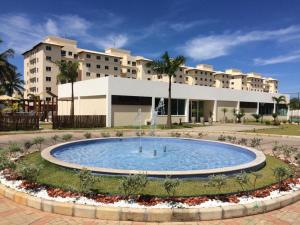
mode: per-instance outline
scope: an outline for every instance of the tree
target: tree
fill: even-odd
[[[168,89],[168,109],[167,124],[167,128],[171,128],[172,124],[171,117],[171,80],[174,75],[179,68],[185,61],[185,57],[183,56],[178,56],[174,58],[170,58],[170,57],[167,51],[161,56],[161,60],[155,60],[147,63],[146,66],[150,68],[159,75],[164,75],[168,76],[169,80]]]
[[[236,118],[238,123],[240,123],[242,118],[245,116],[245,113],[243,109],[239,110],[239,111],[235,109],[233,109],[233,113],[235,117]]]
[[[9,63],[8,59],[14,56],[14,51],[13,49],[9,49],[1,53],[0,54],[0,84],[3,84],[7,81],[8,77],[12,72],[16,71],[16,67],[10,63]],[[1,45],[2,41],[0,38],[0,43]],[[3,85],[0,85],[1,86]]]
[[[279,189],[279,192],[282,188],[282,183],[284,179],[288,178],[291,174],[290,170],[288,168],[281,166],[280,167],[276,167],[273,171],[274,176],[277,181]]]
[[[278,97],[272,97],[272,99],[276,104],[276,106],[275,113],[278,114],[278,105],[281,103],[286,103],[286,99],[285,96],[282,95]]]
[[[226,123],[226,114],[228,111],[228,109],[226,108],[222,108],[222,111],[224,115],[224,123]]]
[[[57,61],[56,64],[59,68],[60,73],[59,73],[57,77],[59,82],[70,82],[71,84],[71,107],[70,114],[72,118],[72,123],[74,123],[74,81],[75,83],[78,76],[78,71],[79,63],[77,62],[68,61],[60,60],[62,61]]]
[[[257,122],[259,122],[259,120],[261,117],[261,115],[259,114],[252,114],[252,115],[256,121]]]
[[[15,70],[13,71],[12,71],[6,76],[6,80],[2,83],[2,87],[4,91],[8,96],[12,96],[14,92],[16,92],[20,95],[22,95],[24,90],[24,86],[23,88],[24,82],[22,76],[19,72],[18,74]]]
[[[172,179],[169,177],[168,177],[164,180],[163,184],[164,188],[166,191],[169,197],[174,196],[176,191],[176,189],[180,184],[180,183],[179,179]]]
[[[222,175],[211,175],[209,176],[209,180],[208,185],[212,187],[216,187],[218,190],[218,194],[221,194],[221,188],[226,185],[227,181],[227,177],[226,176],[221,174]]]

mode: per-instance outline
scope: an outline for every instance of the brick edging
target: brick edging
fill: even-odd
[[[108,220],[155,222],[186,221],[213,220],[224,219],[247,216],[263,213],[278,209],[298,201],[300,198],[300,190],[287,195],[268,200],[263,200],[258,202],[242,204],[214,207],[204,208],[139,208],[119,207],[99,206],[85,205],[70,203],[66,203],[43,199],[29,195],[29,194],[17,191],[0,184],[0,194],[9,199],[19,204],[23,205],[43,211],[69,216]]]

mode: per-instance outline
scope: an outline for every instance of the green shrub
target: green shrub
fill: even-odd
[[[271,125],[271,121],[265,121],[265,125]]]
[[[122,178],[120,186],[120,189],[123,190],[124,194],[127,196],[133,196],[139,194],[146,186],[148,182],[148,179],[146,175],[142,174],[137,174],[135,175],[129,175]]]
[[[219,194],[221,194],[221,188],[226,185],[227,181],[227,176],[223,175],[210,175],[209,178],[208,185],[212,187],[216,187],[218,190]]]
[[[226,141],[226,136],[222,135],[221,135],[219,136],[218,136],[217,140],[220,141]]]
[[[171,132],[171,137],[180,137],[181,135],[181,133],[177,132]]]
[[[258,121],[259,123],[259,119],[261,118],[261,115],[259,114],[252,114],[252,115],[257,123]]]
[[[53,135],[51,138],[51,139],[54,143],[55,145],[59,139],[59,136],[57,135]]]
[[[136,136],[144,136],[145,134],[144,130],[140,130],[142,131],[136,131]]]
[[[241,173],[235,175],[234,177],[235,181],[239,184],[242,189],[242,191],[245,191],[246,186],[249,184],[250,180],[250,179],[249,175],[245,172],[241,172]]]
[[[180,183],[179,179],[172,179],[169,177],[168,177],[164,180],[163,184],[164,188],[167,193],[169,197],[174,196],[176,192],[176,190],[180,184]]]
[[[62,140],[64,141],[68,141],[72,139],[73,135],[71,134],[66,134],[62,135]]]
[[[250,139],[250,147],[256,148],[260,146],[261,144],[262,139],[260,138],[254,138]]]
[[[25,141],[23,145],[24,149],[24,150],[28,150],[32,147],[33,143],[30,141]]]
[[[43,142],[44,144],[45,138],[41,137],[35,137],[32,142],[34,146],[35,144],[40,152],[42,148],[42,146]]]
[[[282,188],[282,181],[287,178],[291,175],[291,171],[286,167],[281,166],[279,167],[278,167],[273,170],[273,174],[277,182],[279,187],[279,192]]]
[[[123,131],[116,131],[115,135],[118,137],[122,137],[123,135]]]
[[[227,136],[226,138],[229,142],[234,143],[236,142],[236,136],[229,136],[231,135]]]
[[[254,173],[251,173],[254,177],[252,185],[253,183],[253,188],[255,191],[256,187],[257,180],[262,178],[263,177],[261,173],[257,172],[252,172]]]
[[[0,155],[0,170],[3,170],[8,168],[13,169],[15,169],[16,166],[14,162],[9,159],[4,152],[1,152]]]
[[[20,177],[31,182],[37,182],[37,179],[39,175],[41,168],[40,166],[37,166],[33,164],[22,164],[18,165],[16,172]]]
[[[104,137],[110,137],[110,133],[108,132],[101,132],[101,136]]]
[[[248,141],[249,140],[245,138],[241,138],[238,142],[239,145],[242,145],[247,146]]]
[[[92,136],[90,132],[86,132],[86,134],[85,132],[83,136],[87,139],[90,139]]]
[[[82,169],[84,170],[80,170],[80,173],[79,171],[78,175],[80,182],[80,191],[84,193],[90,193],[93,185],[96,181],[97,180],[95,176],[93,175],[92,175],[91,171],[90,171],[86,169]]]
[[[8,147],[8,151],[11,152],[18,152],[22,151],[22,150],[21,146],[17,143],[9,143]]]

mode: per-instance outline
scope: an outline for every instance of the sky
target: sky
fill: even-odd
[[[158,58],[163,52],[168,51],[171,56],[184,55],[187,60],[186,65],[193,66],[202,63],[213,65],[215,70],[224,70],[230,68],[237,68],[245,72],[257,72],[267,76],[271,76],[279,80],[279,88],[282,93],[300,92],[300,1],[294,0],[251,0],[246,1],[238,0],[167,0],[116,0],[112,1],[92,0],[79,1],[73,0],[64,0],[38,1],[30,0],[22,1],[11,0],[1,2],[0,15],[0,38],[4,41],[0,46],[0,52],[12,47],[15,51],[15,55],[11,62],[17,65],[19,72],[23,73],[23,52],[29,49],[48,35],[55,35],[78,40],[78,47],[101,51],[109,47],[117,47],[131,50],[132,54],[154,59]]]

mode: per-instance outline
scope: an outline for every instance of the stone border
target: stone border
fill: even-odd
[[[300,190],[277,198],[250,203],[206,208],[136,208],[122,207],[100,206],[83,205],[79,204],[58,202],[52,200],[48,200],[32,196],[26,193],[16,191],[1,184],[0,185],[0,194],[16,203],[43,211],[62,215],[95,219],[121,221],[155,222],[170,222],[187,221],[216,220],[247,216],[264,213],[284,207],[300,200]]]
[[[151,171],[116,169],[95,167],[87,166],[83,166],[78,164],[66,162],[58,159],[50,153],[60,146],[76,143],[93,141],[109,139],[118,139],[135,138],[139,137],[110,137],[108,138],[97,138],[80,140],[62,143],[44,149],[41,153],[42,158],[54,164],[67,168],[75,169],[79,170],[86,169],[96,173],[114,175],[142,174],[147,174],[148,176],[159,177],[171,176],[174,177],[206,177],[213,174],[230,174],[242,171],[248,171],[252,169],[259,169],[265,165],[266,157],[262,152],[250,147],[237,145],[235,144],[218,141],[207,140],[201,139],[185,138],[169,137],[155,137],[158,138],[170,138],[187,140],[198,141],[202,141],[221,144],[225,145],[229,145],[241,148],[249,151],[255,154],[256,158],[250,162],[242,164],[236,166],[226,167],[214,169],[192,170],[180,171]],[[152,137],[144,136],[144,138],[150,138]]]

